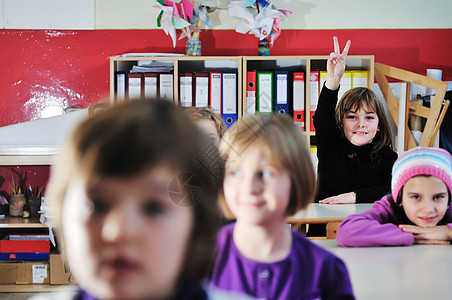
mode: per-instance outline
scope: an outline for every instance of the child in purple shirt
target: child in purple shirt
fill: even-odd
[[[211,285],[218,289],[239,292],[262,299],[354,299],[352,288],[347,269],[343,261],[327,251],[311,242],[299,233],[289,230],[286,225],[287,217],[304,208],[313,200],[315,189],[315,175],[304,135],[291,119],[283,115],[255,115],[242,118],[226,132],[220,144],[220,151],[226,163],[225,177],[220,195],[220,202],[228,218],[236,218],[236,222],[223,227],[218,234],[215,265],[209,279]]]
[[[384,196],[381,200],[374,203],[371,209],[362,213],[349,216],[341,224],[337,233],[337,240],[340,246],[351,247],[400,246],[416,244],[449,244],[452,239],[452,220],[450,207],[452,183],[452,157],[446,150],[435,148],[417,147],[406,152],[394,163],[392,174],[392,194]]]

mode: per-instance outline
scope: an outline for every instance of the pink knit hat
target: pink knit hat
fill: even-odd
[[[409,150],[402,154],[396,161],[393,166],[391,188],[394,201],[396,201],[398,195],[401,189],[409,179],[417,175],[431,175],[440,178],[446,185],[451,193],[452,189],[452,157],[450,153],[440,148],[418,147]]]

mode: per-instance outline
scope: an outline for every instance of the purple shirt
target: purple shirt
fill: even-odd
[[[387,195],[380,200],[374,203],[370,209],[362,213],[351,215],[345,218],[338,229],[336,238],[339,245],[345,247],[367,247],[390,246],[405,246],[414,244],[414,234],[405,232],[396,225],[392,223],[392,218],[393,212]]]
[[[316,245],[297,232],[292,232],[292,247],[287,257],[280,261],[269,263],[263,263],[251,260],[243,256],[236,247],[233,238],[234,224],[228,224],[222,228],[218,234],[216,259],[214,269],[209,280],[211,285],[219,289],[240,292],[256,298],[271,299],[288,299],[292,300],[301,299],[355,299],[353,293],[347,269],[343,261],[328,251]]]

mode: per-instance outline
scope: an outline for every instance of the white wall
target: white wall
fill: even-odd
[[[274,5],[278,8],[291,10],[294,14],[286,21],[282,23],[283,29],[346,29],[413,28],[452,28],[452,0],[410,0],[384,0],[374,1],[352,0],[273,0]],[[156,20],[159,10],[151,7],[158,2],[154,0],[0,0],[0,21],[4,29],[149,29],[156,28]],[[211,14],[212,21],[215,29],[233,29],[236,21],[227,15],[226,10]],[[213,0],[225,6],[230,2],[225,0]]]

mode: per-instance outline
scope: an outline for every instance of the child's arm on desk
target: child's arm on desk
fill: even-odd
[[[451,229],[452,223],[447,225],[437,226],[430,228],[425,228],[414,225],[398,225],[404,232],[409,232],[414,234],[415,244],[449,244],[452,239],[452,227]]]

